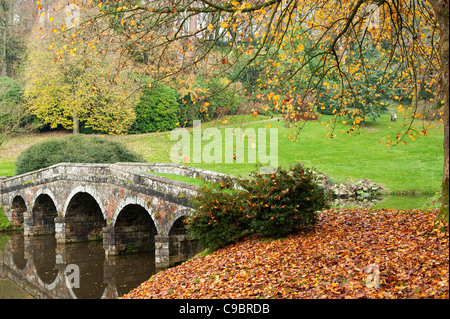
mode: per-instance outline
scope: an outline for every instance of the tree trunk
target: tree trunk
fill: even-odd
[[[79,119],[76,112],[74,112],[73,115],[73,134],[78,134],[79,132]]]
[[[440,58],[440,70],[441,70],[439,82],[444,101],[444,141],[443,145],[444,149],[444,162],[442,188],[442,197],[439,218],[449,219],[449,0],[431,0],[430,3],[433,8],[440,31],[440,41],[438,46]]]

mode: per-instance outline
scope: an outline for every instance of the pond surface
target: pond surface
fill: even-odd
[[[106,256],[104,250],[102,241],[65,244],[57,244],[54,235],[46,235],[30,237],[17,233],[11,234],[0,234],[0,299],[11,298],[92,299],[115,299],[130,291],[148,279],[159,270],[155,268],[155,253],[143,253],[118,256]]]

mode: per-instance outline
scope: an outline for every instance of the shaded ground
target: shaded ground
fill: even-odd
[[[203,257],[199,256],[181,265],[158,273],[122,298],[403,298],[449,298],[449,246],[448,223],[435,223],[436,211],[417,210],[411,211],[385,210],[360,210],[329,210],[321,213],[321,220],[314,233],[293,235],[279,240],[266,240],[253,237],[211,253]],[[379,288],[375,287],[379,278]]]

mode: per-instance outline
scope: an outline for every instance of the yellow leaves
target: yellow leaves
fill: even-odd
[[[53,17],[49,17],[49,21],[51,22],[55,19]]]
[[[209,24],[207,28],[208,31],[212,32],[213,30],[213,25],[211,24]]]
[[[229,25],[228,22],[225,21],[220,24],[221,28],[228,28]]]
[[[299,43],[296,49],[296,53],[300,53],[304,51],[304,45],[301,43]]]
[[[99,2],[98,7],[101,8],[102,6],[102,2]]]

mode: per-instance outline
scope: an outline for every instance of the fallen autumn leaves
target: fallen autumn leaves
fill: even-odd
[[[437,211],[416,210],[410,211],[384,210],[336,210],[332,209],[320,213],[320,220],[314,232],[297,234],[279,240],[268,240],[252,237],[202,257],[198,256],[183,264],[163,271],[155,275],[121,298],[449,298],[449,242],[448,223],[435,223]],[[366,272],[370,264],[379,269],[379,287],[375,288],[367,285],[368,281],[376,279],[376,274]]]

